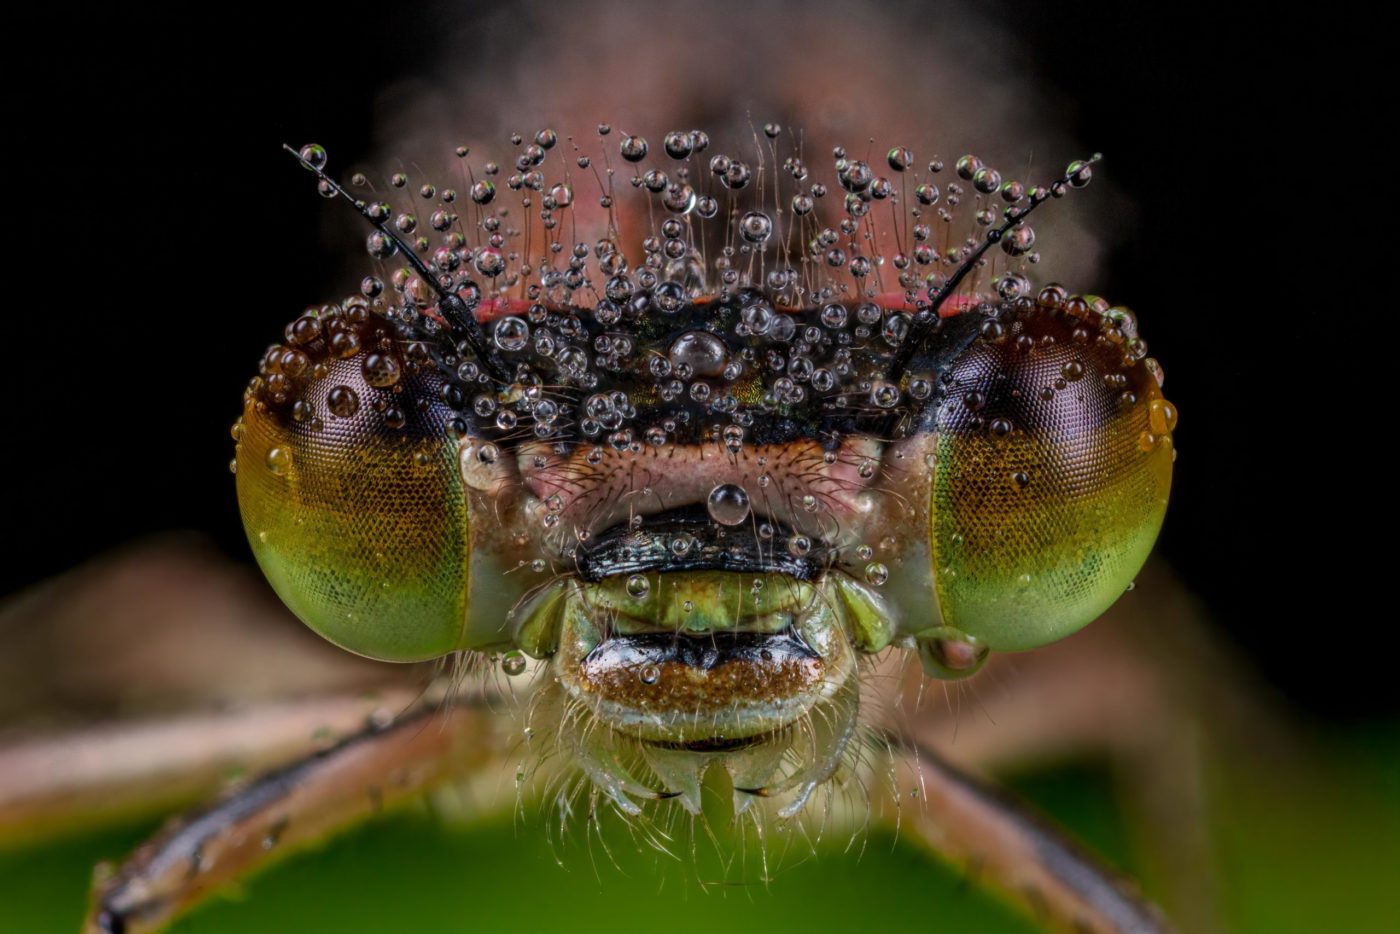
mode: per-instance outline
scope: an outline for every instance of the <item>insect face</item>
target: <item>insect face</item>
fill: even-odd
[[[1074,632],[1108,607],[1140,568],[1160,525],[1169,489],[1174,417],[1130,312],[1050,286],[1032,297],[1022,271],[1033,236],[1024,220],[1046,198],[1087,182],[1092,163],[1075,163],[1053,188],[1025,189],[966,156],[957,167],[977,210],[964,236],[930,176],[894,182],[838,152],[836,186],[845,193],[840,232],[815,221],[814,203],[826,193],[795,154],[783,164],[794,192],[748,198],[749,164],[721,154],[700,162],[704,133],[671,134],[655,167],[640,136],[623,138],[618,152],[659,223],[635,266],[619,233],[612,174],[597,177],[607,221],[601,236],[567,245],[560,230],[579,196],[570,177],[550,185],[539,168],[559,137],[544,130],[521,153],[509,181],[529,219],[517,229],[486,179],[470,183],[472,206],[459,210],[455,193],[424,184],[436,238],[419,236],[416,216],[356,199],[374,226],[369,251],[407,264],[366,280],[359,296],[303,314],[264,358],[235,429],[239,499],[254,551],[273,585],[299,617],[335,643],[372,657],[406,661],[470,651],[504,652],[507,673],[524,670],[523,653],[548,662],[561,736],[584,771],[626,811],[641,797],[678,797],[694,811],[708,757],[722,756],[740,794],[779,797],[790,814],[839,767],[857,725],[859,660],[893,645],[916,650],[929,675],[955,679],[975,672],[990,651],[1033,648]],[[324,152],[309,146],[299,156],[330,196],[352,197],[322,171]],[[871,211],[882,200],[904,208],[915,223],[879,228]],[[887,159],[897,176],[910,170],[913,156],[898,146]],[[956,181],[941,190],[951,206],[968,192]],[[879,285],[886,258],[901,292]]]

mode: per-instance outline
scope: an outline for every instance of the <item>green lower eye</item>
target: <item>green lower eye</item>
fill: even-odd
[[[1160,528],[1168,498],[1173,451],[1170,431],[1176,419],[1145,362],[1133,359],[1122,341],[1121,318],[1089,311],[1077,316],[1058,308],[1037,307],[1017,315],[996,339],[977,342],[959,362],[938,418],[932,512],[933,570],[945,624],[967,633],[994,650],[1028,649],[1062,638],[1092,621],[1117,599],[1143,564]]]
[[[333,350],[314,379],[254,380],[238,430],[237,483],[240,508],[254,554],[274,589],[299,618],[327,639],[358,654],[389,661],[411,661],[437,657],[460,647],[466,620],[469,535],[467,498],[456,466],[456,450],[438,408],[404,410],[374,404],[383,382],[431,380],[409,373],[407,363],[379,354],[352,353],[336,360]],[[434,399],[433,387],[418,386],[412,397]]]

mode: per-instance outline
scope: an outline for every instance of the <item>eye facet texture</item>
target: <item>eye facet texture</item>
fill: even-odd
[[[237,433],[237,491],[244,524],[256,558],[278,595],[307,625],[332,642],[358,654],[389,661],[412,661],[436,657],[459,647],[466,619],[469,533],[467,498],[457,469],[456,446],[446,426],[455,413],[441,402],[441,379],[421,349],[390,341],[384,326],[365,317],[360,320],[302,318],[287,331],[292,346],[272,349],[248,389]]]
[[[956,363],[936,420],[936,447],[931,506],[933,572],[944,622],[995,650],[1029,649],[1062,638],[1094,620],[1122,594],[1147,557],[1162,522],[1170,485],[1174,410],[1164,399],[1127,313],[1092,309],[1079,300],[1026,306],[984,326],[983,335]]]

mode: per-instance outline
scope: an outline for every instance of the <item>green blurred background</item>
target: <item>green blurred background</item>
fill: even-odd
[[[864,930],[968,932],[1035,932],[1038,927],[984,893],[907,840],[883,831],[825,841],[809,856],[801,845],[778,864],[768,885],[757,882],[755,870],[725,872],[708,841],[697,847],[698,861],[684,862],[649,851],[614,820],[606,824],[607,849],[577,835],[551,843],[538,818],[457,826],[415,808],[379,820],[319,850],[295,856],[174,926],[181,934],[262,931],[448,932],[514,930],[589,932],[657,932]],[[1332,757],[1317,776],[1254,772],[1243,762],[1220,763],[1209,778],[1221,907],[1229,930],[1286,934],[1332,931],[1366,934],[1394,931],[1400,908],[1394,870],[1400,862],[1400,770],[1394,731],[1331,737]],[[0,855],[0,902],[6,932],[72,932],[80,922],[92,866],[126,853],[154,827],[150,822]],[[1108,767],[1080,764],[1009,776],[1010,785],[1119,867],[1140,874],[1147,866],[1133,848],[1134,830],[1117,807]]]

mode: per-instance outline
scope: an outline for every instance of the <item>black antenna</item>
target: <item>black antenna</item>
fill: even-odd
[[[511,382],[489,350],[485,335],[473,312],[459,296],[442,287],[438,277],[405,241],[383,221],[372,215],[365,201],[354,197],[340,184],[296,150],[284,143],[282,148],[293,155],[303,167],[312,172],[336,194],[340,196],[374,227],[393,242],[398,251],[437,295],[439,310],[448,323],[453,334],[466,342],[479,362],[491,377],[502,383]]]
[[[1031,203],[1023,209],[1015,210],[1002,225],[989,231],[984,241],[954,272],[933,297],[927,316],[918,321],[903,341],[892,359],[886,375],[897,382],[940,322],[938,312],[942,305],[955,291],[991,246],[1000,242],[1007,233],[1020,224],[1042,203],[1057,191],[1061,193],[1083,173],[1102,160],[1102,153],[1094,153],[1089,159],[1071,164],[1065,175],[1048,186],[1037,189],[1031,194]]]

